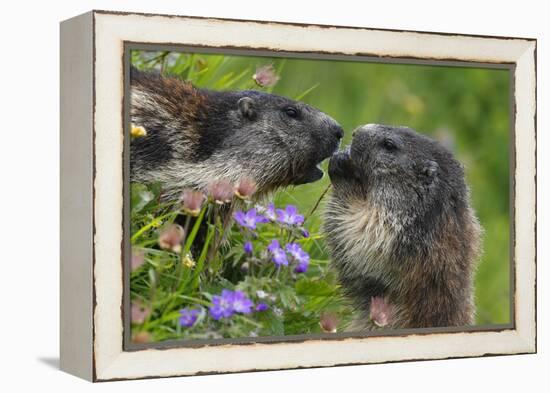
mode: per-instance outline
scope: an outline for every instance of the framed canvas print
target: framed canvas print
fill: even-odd
[[[532,353],[536,351],[536,100],[536,39],[497,37],[95,11],[61,22],[61,369],[89,380],[99,381],[433,359]]]

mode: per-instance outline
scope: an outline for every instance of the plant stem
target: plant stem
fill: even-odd
[[[213,237],[213,242],[208,251],[207,258],[207,260],[211,262],[214,258],[216,254],[216,250],[219,236],[217,225],[218,227],[218,218],[220,209],[218,205],[214,202],[212,209],[213,209],[212,219]]]
[[[232,201],[228,209],[224,214],[225,214],[223,218],[223,224],[221,221],[221,217],[218,217],[220,221],[221,227],[220,231],[222,236],[216,236],[214,240],[213,249],[213,253],[212,258],[218,254],[219,248],[225,239],[228,232],[228,227],[230,226],[232,214],[234,209],[234,204]]]
[[[310,211],[305,217],[304,219],[304,223],[306,222],[308,218],[310,218],[317,209],[319,206],[322,200],[328,192],[330,189],[332,185],[330,183],[321,194],[320,196],[313,207]]]
[[[183,231],[183,237],[181,243],[184,247],[182,247],[181,256],[182,261],[185,256],[184,252],[186,247],[185,247],[190,225],[191,218],[192,217],[188,215],[186,218]]]

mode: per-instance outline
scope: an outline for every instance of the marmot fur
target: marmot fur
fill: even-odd
[[[371,302],[375,298],[376,307],[384,306],[391,314],[384,324],[389,328],[412,328],[461,326],[474,324],[473,274],[479,254],[481,229],[470,203],[469,191],[465,183],[463,168],[448,150],[435,141],[408,128],[368,124],[355,130],[350,149],[333,155],[329,164],[329,173],[334,189],[325,214],[325,229],[329,248],[343,288],[355,303],[359,314],[348,330],[357,331],[374,329],[380,325],[372,316]]]

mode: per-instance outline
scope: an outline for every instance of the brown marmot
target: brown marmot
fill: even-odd
[[[350,331],[370,330],[382,326],[389,328],[412,328],[462,326],[474,324],[475,308],[473,298],[473,274],[480,251],[481,228],[470,204],[469,190],[465,182],[463,167],[448,150],[437,142],[408,128],[369,124],[355,130],[351,145],[347,150],[336,154],[330,159],[329,174],[334,190],[326,208],[325,227],[327,243],[343,289],[355,303],[358,311],[357,317],[350,327]]]
[[[160,182],[165,199],[178,198],[184,188],[205,189],[210,182],[221,179],[237,182],[245,176],[256,182],[260,194],[282,186],[302,184],[318,180],[324,175],[317,165],[337,150],[343,131],[339,124],[326,114],[308,105],[284,97],[257,91],[214,91],[195,88],[189,83],[175,77],[163,77],[156,73],[141,72],[132,67],[130,74],[131,98],[131,121],[133,125],[144,127],[148,135],[131,139],[130,156],[130,171],[131,181],[145,183]]]

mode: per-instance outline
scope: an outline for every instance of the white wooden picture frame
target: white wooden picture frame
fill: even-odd
[[[536,39],[491,37],[345,27],[306,25],[174,16],[93,11],[61,23],[61,369],[91,381],[98,381],[346,365],[418,360],[533,353],[536,349]],[[319,336],[304,340],[274,340],[269,342],[223,343],[218,345],[155,347],[127,350],[124,339],[124,262],[125,258],[123,205],[124,201],[124,63],[125,45],[133,43],[242,50],[258,50],[301,54],[305,57],[323,54],[339,56],[360,56],[381,62],[422,63],[469,62],[506,65],[512,70],[514,88],[511,175],[513,179],[511,193],[513,232],[512,272],[513,320],[509,326],[457,331],[439,329],[325,339]]]

